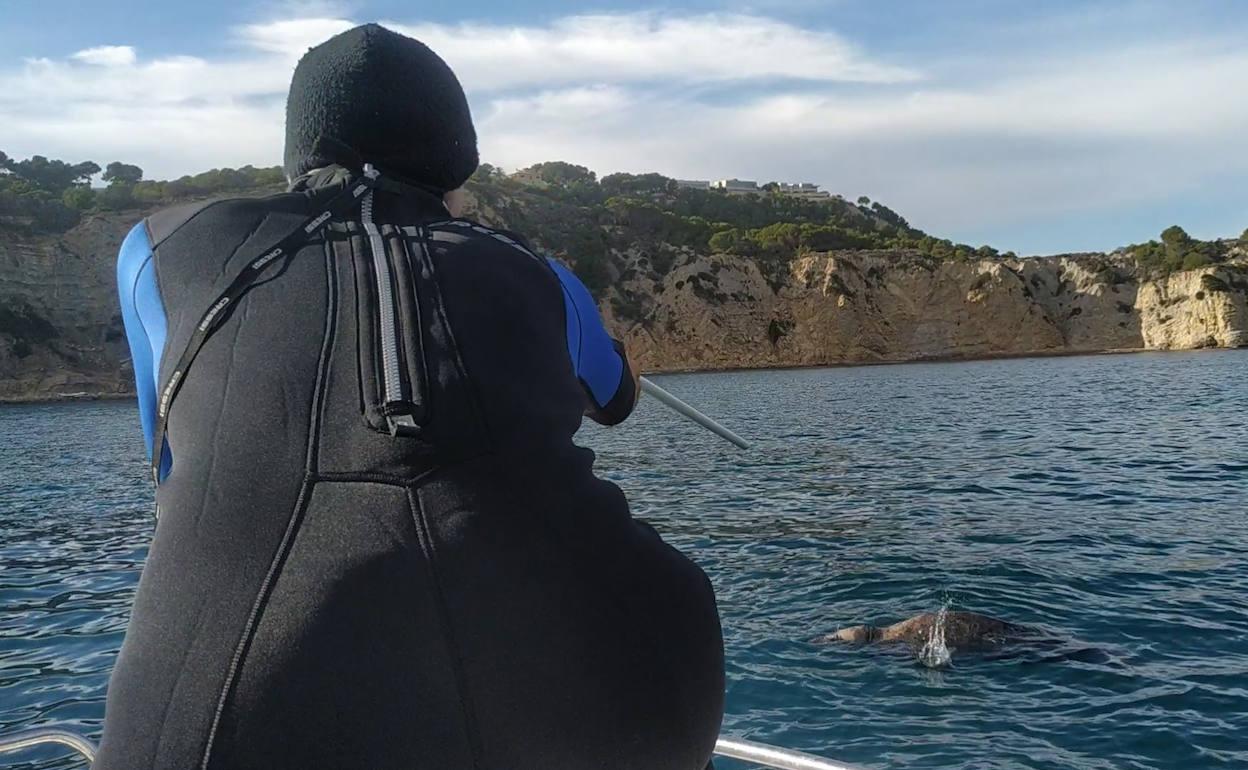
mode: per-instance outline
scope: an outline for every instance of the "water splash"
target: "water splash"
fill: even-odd
[[[950,666],[952,659],[952,655],[946,643],[946,625],[950,602],[946,601],[939,610],[931,632],[926,642],[919,652],[918,659],[921,664],[930,669],[938,669]]]

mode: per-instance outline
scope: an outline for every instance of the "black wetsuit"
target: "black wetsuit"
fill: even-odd
[[[711,754],[724,707],[722,639],[712,590],[702,571],[631,515],[622,492],[592,473],[593,454],[572,444],[587,400],[567,341],[573,322],[561,282],[549,264],[510,239],[462,220],[450,221],[440,199],[417,190],[379,191],[375,205],[386,253],[374,255],[357,211],[314,235],[289,261],[236,302],[189,369],[169,415],[164,477],[157,492],[160,515],[122,650],[110,684],[98,770],[189,768],[398,768],[509,770],[701,770]],[[241,268],[302,224],[342,188],[342,173],[327,173],[312,189],[259,200],[232,200],[163,211],[144,222],[152,284],[168,321],[159,349],[148,351],[156,395],[167,389],[171,366],[214,301]],[[614,403],[597,405],[619,419],[631,408],[631,385],[622,381]]]

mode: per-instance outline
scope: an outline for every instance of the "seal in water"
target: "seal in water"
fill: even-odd
[[[944,644],[951,650],[982,650],[994,648],[1027,632],[1026,628],[987,616],[971,612],[949,611],[941,613],[925,613],[885,627],[862,625],[850,627],[815,639],[815,643],[846,642],[858,644],[877,643],[905,643],[917,648],[927,644],[943,621]]]

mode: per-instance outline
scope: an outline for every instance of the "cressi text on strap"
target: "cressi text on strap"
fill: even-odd
[[[344,189],[332,198],[322,210],[272,246],[264,250],[243,269],[209,307],[197,325],[161,392],[153,438],[151,471],[154,484],[159,485],[161,464],[170,408],[186,376],[188,369],[210,336],[224,323],[235,303],[266,275],[275,264],[284,265],[304,243],[325,228],[332,220],[345,214],[358,204],[362,196],[377,185],[380,175],[370,167],[366,165],[363,178],[349,179]]]

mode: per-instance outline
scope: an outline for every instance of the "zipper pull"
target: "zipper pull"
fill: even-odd
[[[386,417],[389,429],[392,436],[417,436],[420,430],[414,419],[411,415],[395,415]]]

